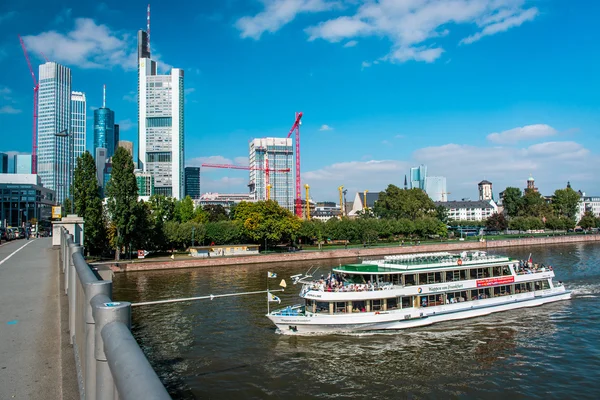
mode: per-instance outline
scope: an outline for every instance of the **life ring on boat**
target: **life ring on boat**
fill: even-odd
[[[459,266],[463,264],[463,263],[462,259],[459,258],[457,262],[457,263]]]

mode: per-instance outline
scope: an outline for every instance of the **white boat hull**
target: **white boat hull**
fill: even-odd
[[[430,307],[400,309],[390,311],[353,313],[349,314],[319,314],[307,313],[307,315],[290,316],[271,314],[266,315],[277,327],[280,334],[291,335],[324,334],[405,329],[429,325],[439,322],[470,318],[488,315],[492,313],[528,307],[533,307],[562,300],[567,300],[571,298],[571,292],[562,287],[540,291],[491,298]]]

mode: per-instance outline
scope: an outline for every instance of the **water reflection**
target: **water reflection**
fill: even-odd
[[[592,398],[593,389],[600,390],[600,352],[596,344],[600,338],[596,322],[600,318],[597,301],[600,294],[600,245],[578,244],[535,248],[534,259],[557,267],[556,274],[576,295],[572,301],[507,312],[469,320],[449,322],[407,331],[372,334],[303,337],[289,337],[276,334],[274,328],[266,318],[266,299],[261,295],[136,308],[133,316],[134,332],[174,398],[284,398],[297,399],[310,397],[383,399],[405,397],[443,398],[456,396],[497,397],[499,392],[512,397],[546,397],[551,390],[551,397]],[[258,290],[266,288],[266,270],[276,271],[281,278],[305,271],[312,263],[226,267],[122,274],[115,281],[115,294],[118,299],[137,301]],[[299,286],[291,286],[280,296],[284,305],[296,303]],[[519,258],[527,258],[532,249],[518,248],[497,252]],[[321,262],[325,273],[336,262]],[[274,288],[281,279],[273,279],[268,282]]]

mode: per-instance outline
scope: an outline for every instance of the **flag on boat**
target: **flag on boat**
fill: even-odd
[[[281,302],[280,298],[276,296],[269,292],[268,295],[268,301],[271,302],[276,302],[280,303]]]
[[[267,272],[267,277],[270,278],[277,278],[277,274],[272,272]]]
[[[287,286],[286,281],[285,283],[285,279],[282,279],[279,285],[280,286],[284,288],[288,287]]]

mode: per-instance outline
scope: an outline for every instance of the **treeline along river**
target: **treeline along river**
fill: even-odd
[[[133,308],[133,331],[171,394],[176,399],[274,398],[297,399],[314,398],[365,398],[373,399],[470,397],[483,398],[599,398],[600,391],[600,245],[582,243],[541,247],[501,249],[497,252],[525,260],[532,251],[534,261],[554,266],[556,275],[574,294],[572,300],[410,330],[372,334],[296,337],[278,335],[266,316],[266,294]],[[277,272],[279,279],[269,279],[269,286],[274,289],[283,277],[289,282],[286,291],[278,294],[284,305],[297,304],[300,286],[292,286],[288,276],[306,271],[311,264],[294,262],[282,265],[271,264],[125,273],[116,275],[114,285],[115,298],[134,302],[225,293],[264,290],[267,283],[267,271]],[[341,260],[321,261],[317,274],[325,273]]]

